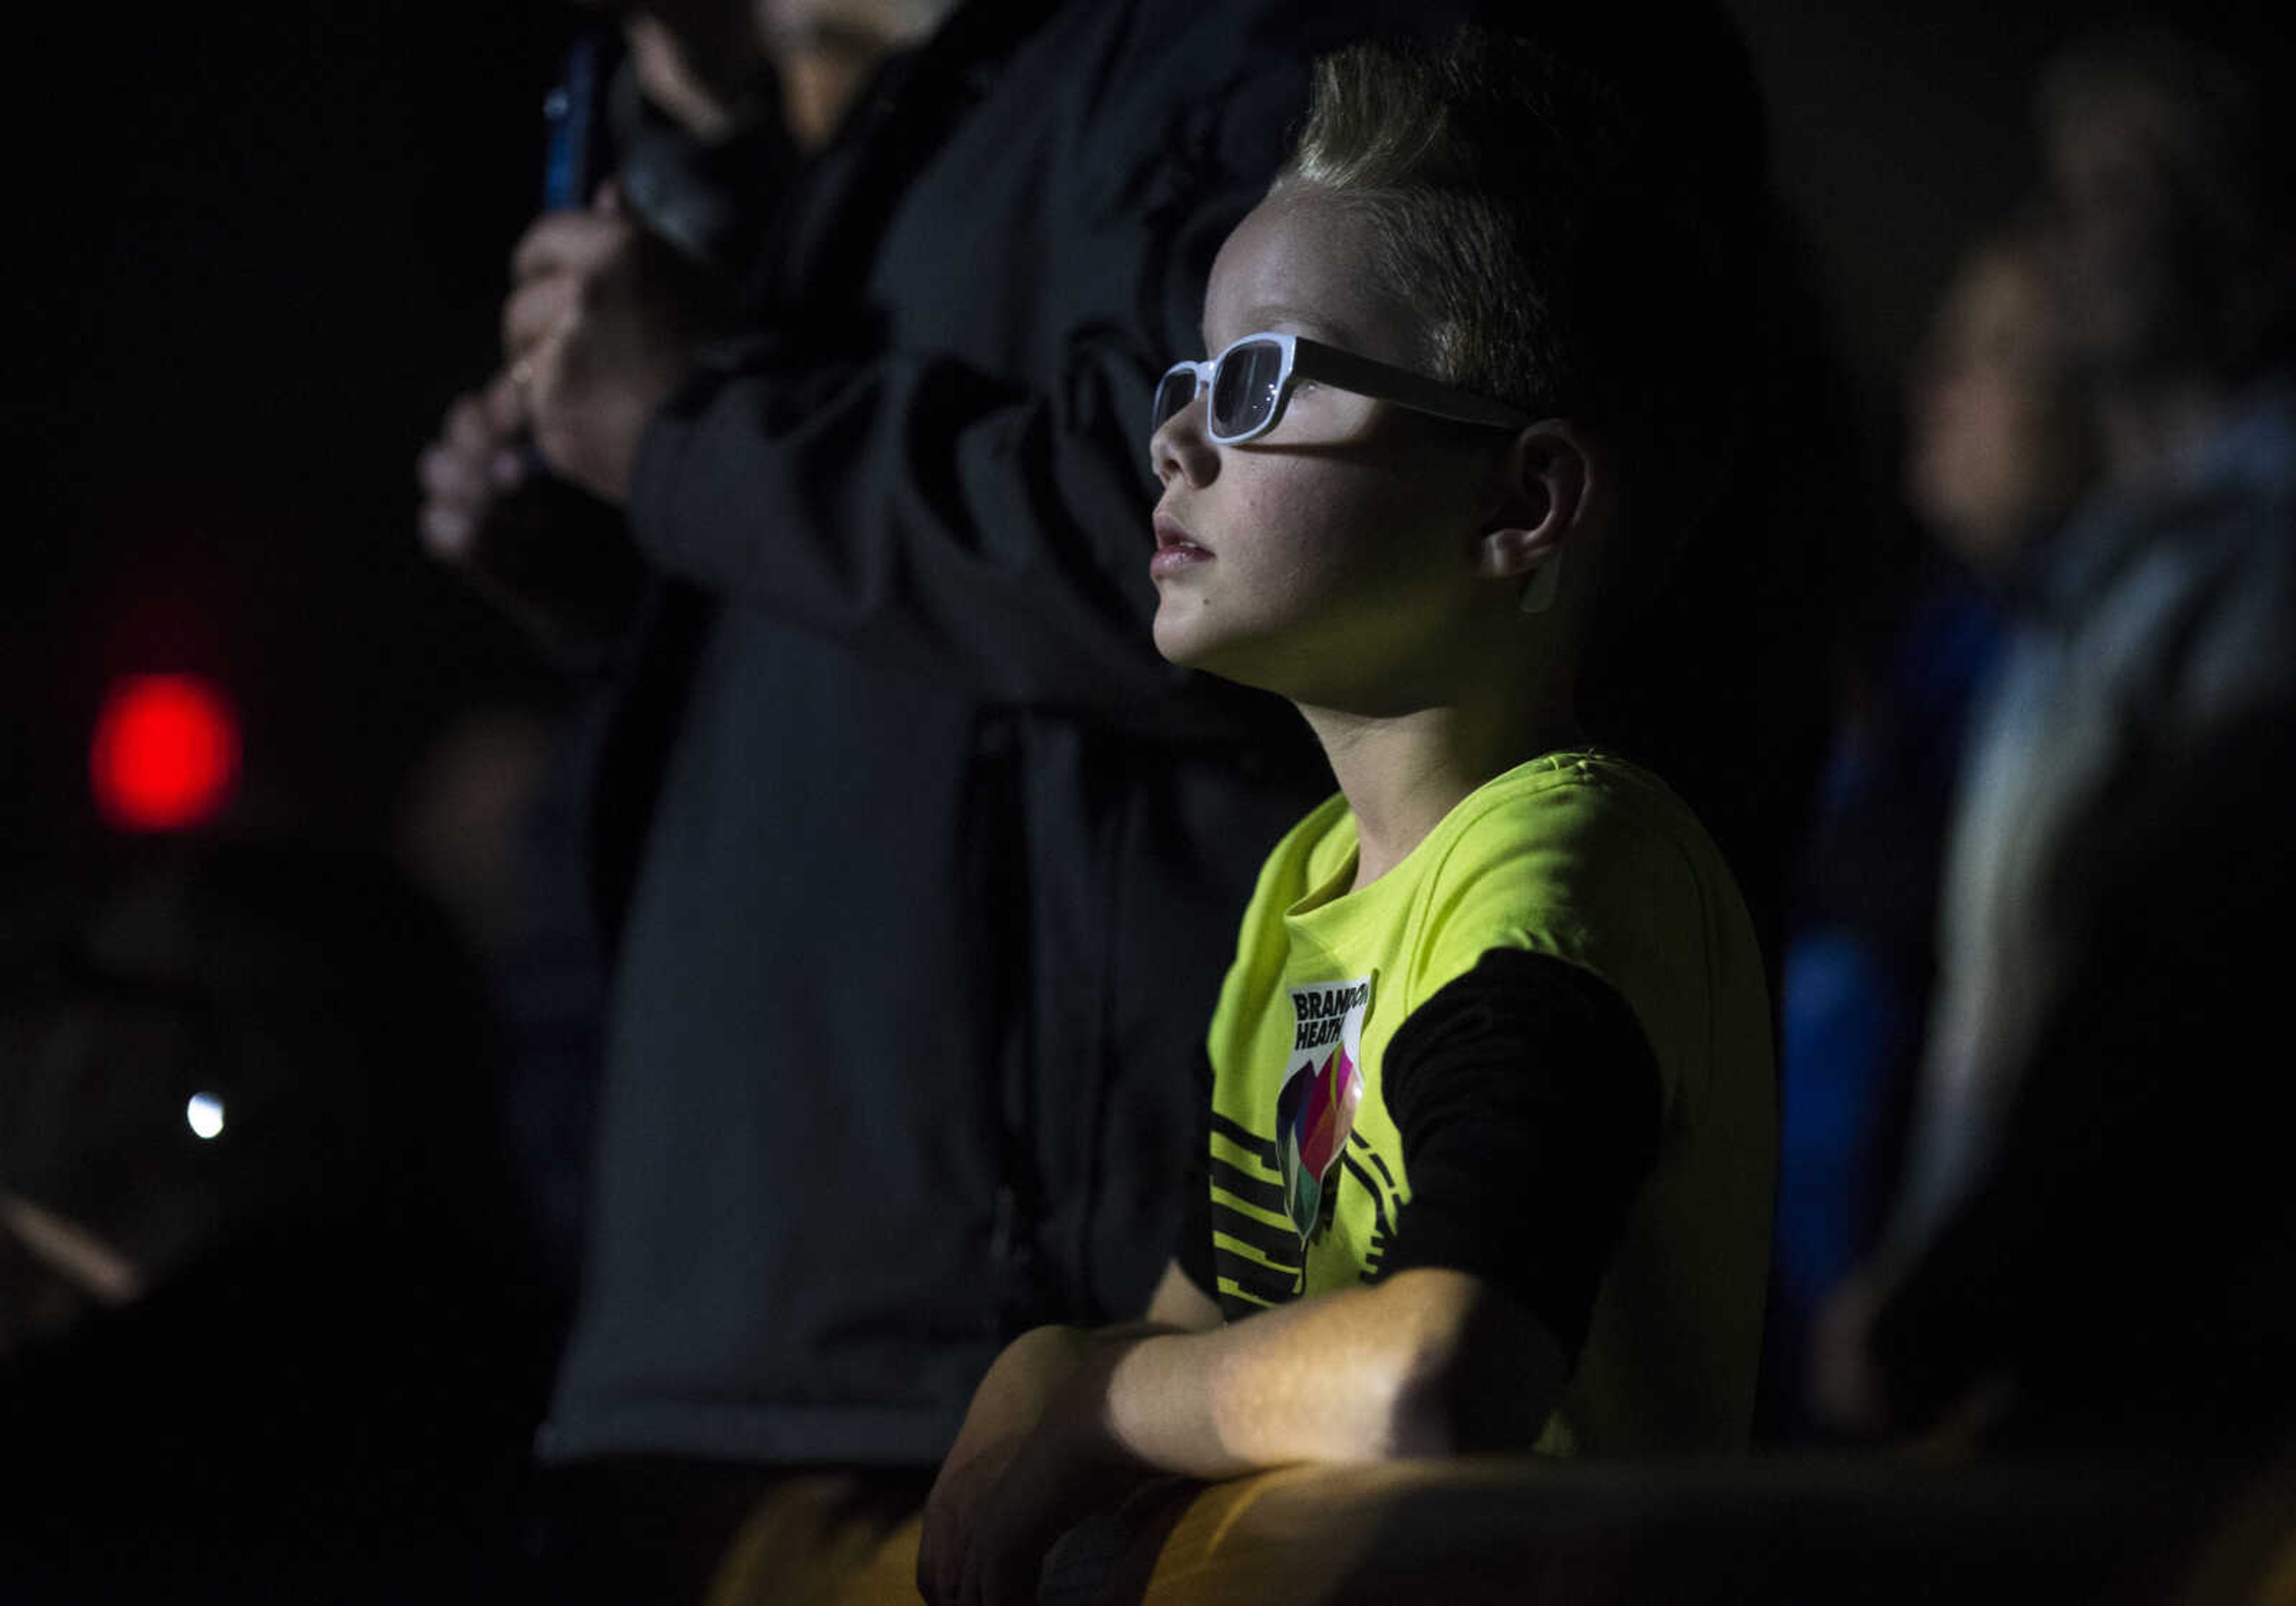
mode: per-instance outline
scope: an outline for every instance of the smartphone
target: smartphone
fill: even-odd
[[[576,37],[567,48],[557,81],[547,91],[544,99],[545,140],[541,201],[545,210],[580,209],[588,205],[594,188],[609,170],[606,95],[619,54],[619,37],[608,30],[590,30]]]

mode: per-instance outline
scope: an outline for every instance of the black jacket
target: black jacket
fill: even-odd
[[[1171,670],[1149,642],[1147,405],[1152,378],[1177,355],[1199,355],[1201,288],[1218,244],[1264,189],[1304,100],[1306,60],[1381,8],[1237,4],[1081,2],[1040,20],[1027,7],[968,6],[920,56],[890,70],[775,221],[758,282],[758,317],[648,431],[631,500],[633,529],[664,586],[606,762],[597,848],[616,959],[584,1294],[542,1448],[554,1460],[649,1452],[767,1462],[927,1463],[939,1455],[996,1348],[1029,1323],[1135,1314],[1169,1250],[1201,1093],[1190,1075],[1251,875],[1275,836],[1331,783],[1291,710]]]

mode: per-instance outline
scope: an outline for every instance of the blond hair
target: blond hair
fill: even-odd
[[[1710,417],[1739,365],[1726,352],[1743,323],[1753,253],[1718,214],[1734,198],[1697,193],[1698,156],[1661,141],[1608,79],[1530,39],[1470,24],[1434,45],[1358,42],[1316,61],[1308,119],[1274,189],[1332,195],[1370,222],[1376,242],[1365,268],[1423,319],[1428,372],[1540,417],[1566,416],[1620,450],[1644,511],[1710,479],[1734,440]],[[1637,537],[1653,573],[1668,559]],[[1667,505],[1659,522],[1684,524],[1681,506]]]

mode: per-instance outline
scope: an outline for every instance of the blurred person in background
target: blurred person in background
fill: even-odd
[[[2036,545],[2057,528],[2095,479],[2098,462],[2093,422],[2074,369],[2062,291],[2038,226],[2030,221],[1985,239],[1964,258],[1939,309],[1911,385],[1905,479],[1906,499],[1963,577],[1997,595],[2013,588]],[[1958,589],[1947,582],[1935,588],[1942,595]]]
[[[2030,225],[1986,238],[1965,256],[1938,307],[1908,387],[1902,496],[1928,539],[1927,560],[1900,601],[1881,645],[1856,667],[1817,810],[1797,872],[1783,988],[1783,1125],[1777,1256],[1770,1361],[1786,1433],[1808,1427],[1800,1402],[1809,1325],[1823,1298],[1871,1250],[1894,1179],[1934,972],[1939,862],[1972,701],[1995,662],[2010,595],[2095,472],[2095,435],[2073,371],[2044,242]]]
[[[2276,918],[2287,881],[2285,728],[2296,702],[2296,166],[2269,57],[2150,29],[2077,41],[2050,63],[2038,99],[2052,244],[2073,360],[2097,415],[2106,478],[2048,549],[2014,615],[2002,665],[1980,709],[1946,856],[1938,988],[1906,1167],[1882,1249],[1834,1301],[1821,1343],[1816,1385],[1838,1421],[1909,1432],[1945,1422],[1983,1443],[2130,1446],[2167,1433],[2199,1444],[2251,1444],[2287,1421],[2289,1353],[2292,1221],[2255,1133],[2284,1130],[2285,1077],[2257,1048],[2288,953]]]
[[[485,963],[508,1059],[502,1097],[522,1213],[552,1294],[569,1309],[579,1278],[586,1184],[603,1045],[606,963],[592,896],[587,823],[603,734],[619,711],[647,575],[619,510],[550,471],[532,446],[526,404],[504,368],[488,389],[456,399],[420,462],[422,544],[521,623],[558,682],[556,696],[470,709],[439,735],[411,776],[398,821],[398,852],[420,883],[450,910]],[[554,143],[545,184],[557,210],[592,198],[598,215],[627,217],[630,249],[659,305],[676,312],[676,340],[689,344],[729,315],[767,220],[805,154],[827,143],[850,99],[879,61],[947,9],[948,0],[774,0],[757,5],[603,6],[569,51],[569,75],[552,93]],[[589,131],[563,140],[570,119]]]
[[[42,1600],[319,1598],[476,1598],[517,1578],[511,1501],[546,1371],[540,1324],[525,1296],[488,1093],[490,1043],[474,979],[445,919],[381,859],[346,851],[260,845],[168,843],[125,857],[109,881],[12,907],[0,953],[0,1432],[22,1487],[0,1541],[0,1595]]]

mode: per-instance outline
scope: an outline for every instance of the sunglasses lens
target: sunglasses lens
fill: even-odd
[[[1229,349],[1220,360],[1213,381],[1210,413],[1213,432],[1223,438],[1242,437],[1266,426],[1273,414],[1283,372],[1283,347],[1275,342],[1255,340]]]
[[[1176,367],[1165,374],[1156,388],[1152,406],[1152,430],[1160,428],[1191,404],[1196,392],[1197,381],[1193,369],[1187,367]]]

